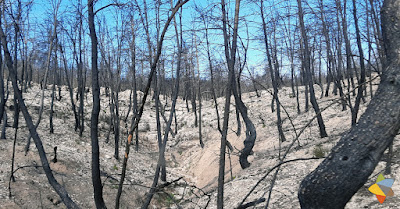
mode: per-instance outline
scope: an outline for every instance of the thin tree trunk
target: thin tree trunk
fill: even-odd
[[[198,111],[199,109],[198,118],[199,138],[199,141],[201,148],[204,148],[204,145],[202,137],[202,101],[201,86],[200,69],[198,52],[196,38],[195,40],[196,58],[197,73],[198,87],[198,98],[199,102]]]
[[[360,58],[360,68],[361,66],[360,78],[358,84],[359,85],[356,100],[354,105],[354,109],[352,113],[352,126],[355,126],[358,114],[360,103],[364,93],[363,92],[365,80],[365,71],[364,58],[361,40],[360,32],[358,23],[358,19],[356,11],[356,1],[352,0],[353,4],[353,13],[355,24],[356,32],[357,44],[359,52]]]
[[[174,95],[171,106],[171,109],[168,122],[164,131],[164,138],[163,138],[159,153],[159,157],[156,170],[155,176],[150,190],[148,194],[144,203],[141,208],[143,209],[147,209],[154,194],[156,190],[156,187],[158,183],[158,177],[161,168],[162,181],[166,181],[165,160],[165,154],[166,144],[168,140],[168,134],[171,127],[177,99],[179,92],[179,84],[180,74],[182,50],[183,43],[182,28],[182,19],[181,19],[180,24],[180,33],[178,33],[178,30],[175,18],[174,17],[174,22],[176,37],[178,48],[176,76]],[[183,17],[181,13],[180,19]],[[171,2],[171,8],[172,6],[172,0]]]
[[[7,111],[5,110],[4,109],[3,117],[2,121],[3,120],[1,132],[1,136],[0,138],[2,139],[6,139],[6,135],[7,119]]]
[[[346,12],[347,10],[347,1],[344,1],[344,6],[342,11],[341,5],[341,1],[340,0],[336,0],[336,4],[342,20],[343,37],[345,42],[346,60],[346,74],[348,81],[348,86],[350,86],[351,85],[354,90],[355,86],[353,76],[353,71],[351,63],[352,57],[351,47],[349,38],[348,37]],[[353,91],[353,96],[355,95],[355,91]]]
[[[191,72],[191,87],[190,89],[192,97],[191,96],[192,112],[194,113],[195,119],[194,123],[195,127],[198,127],[198,117],[197,113],[196,98],[195,78],[194,71],[194,67],[193,69],[189,68]],[[193,62],[190,63],[193,65]],[[192,60],[192,59],[193,58],[189,59]]]
[[[215,111],[216,111],[217,123],[217,127],[220,133],[222,134],[222,130],[221,129],[219,112],[218,108],[217,97],[214,86],[214,76],[212,60],[211,61],[210,45],[208,35],[208,26],[206,25],[206,21],[207,20],[203,19],[204,24],[206,27],[205,32],[207,48],[207,55],[210,72],[211,88],[212,95],[214,103]]]
[[[310,100],[314,110],[317,115],[317,119],[319,127],[320,135],[321,138],[327,137],[327,135],[321,113],[316,99],[314,90],[313,85],[313,81],[312,76],[310,70],[310,60],[308,44],[304,22],[302,5],[301,4],[301,0],[297,0],[298,6],[298,14],[300,22],[300,27],[303,43],[304,41],[304,57],[303,61],[305,69],[309,87],[310,91]]]
[[[3,114],[5,113],[5,106],[6,102],[5,98],[4,83],[4,77],[3,62],[3,58],[1,54],[0,57],[0,123],[3,118]],[[0,16],[0,25],[2,25],[1,20],[2,19]],[[2,49],[1,43],[0,46],[0,53]]]
[[[366,28],[367,26],[367,32],[366,37],[367,35],[368,49],[368,69],[367,67],[369,79],[372,80],[372,75],[371,60],[372,45],[371,41],[369,24],[369,16],[367,15]],[[372,82],[369,82],[370,99],[371,98],[372,100],[373,95]],[[367,1],[369,0],[366,0],[366,8],[368,14],[369,11],[368,3]],[[378,63],[377,66],[379,69]],[[371,11],[373,9],[372,7]]]
[[[160,102],[159,98],[160,92],[160,87],[159,85],[157,72],[155,72],[154,77],[155,75],[154,82],[154,89],[155,101],[156,117],[157,135],[157,139],[159,151],[160,153],[162,150],[162,146],[163,144],[161,131],[160,114]],[[161,179],[162,181],[166,181],[166,171],[165,164],[164,164],[155,175],[154,181],[156,181],[157,182],[153,185],[156,186],[157,186],[159,173],[161,170]],[[161,156],[164,157],[164,155]],[[157,180],[156,178],[157,176]]]
[[[269,47],[268,36],[267,32],[265,19],[264,15],[264,11],[263,0],[260,1],[260,6],[261,16],[263,27],[264,40],[265,44],[267,57],[268,61],[268,65],[270,70],[270,74],[274,92],[273,91],[273,96],[272,101],[276,101],[277,109],[277,114],[276,112],[277,118],[277,127],[279,135],[279,138],[282,142],[286,140],[286,139],[283,133],[282,126],[282,122],[280,112],[280,106],[278,94],[278,83],[279,77],[278,68],[278,64],[275,60],[275,66],[272,65],[272,57],[270,53]],[[274,109],[272,104],[271,109],[272,107],[272,113]],[[274,54],[274,58],[278,55]]]
[[[16,22],[19,22],[21,17],[21,2],[22,1],[18,0],[18,11],[16,19],[14,22],[14,28],[15,32],[14,37],[14,64],[13,68],[15,73],[15,78],[18,82],[18,62],[17,58],[18,40],[19,32],[20,34],[18,23]],[[13,117],[14,119],[12,127],[14,128],[18,128],[19,122],[19,112],[20,112],[18,103],[15,91],[14,94],[13,102],[14,108],[14,115]]]
[[[95,13],[94,12],[94,0],[88,0],[88,18],[90,34],[91,42],[91,55],[92,77],[92,84],[93,104],[91,116],[91,138],[92,156],[92,160],[91,164],[92,168],[92,181],[94,192],[94,200],[97,208],[106,208],[103,198],[103,187],[101,182],[100,173],[100,165],[99,154],[100,156],[98,137],[98,123],[100,108],[100,91],[98,77],[98,58],[97,39],[94,22]],[[80,98],[81,100],[84,98]]]
[[[58,64],[57,49],[59,48],[55,47],[54,46],[55,60],[54,58],[55,68],[53,74],[53,81],[51,97],[50,108],[49,120],[50,134],[53,134],[54,132],[53,116],[54,114],[54,104],[56,85],[56,81]],[[55,33],[55,43],[58,43],[57,33]]]
[[[46,62],[46,69],[44,75],[43,82],[41,82],[42,87],[41,90],[41,98],[39,111],[38,116],[38,118],[35,124],[36,129],[39,125],[41,121],[43,112],[44,110],[44,94],[45,88],[46,90],[48,76],[50,69],[51,54],[53,49],[55,36],[57,29],[57,25],[56,16],[54,16],[53,21],[54,21],[53,30],[52,34],[50,35],[49,44],[50,44],[49,47]],[[30,147],[31,140],[31,136],[30,132],[27,139],[27,143],[25,147],[25,154],[26,156],[28,152]]]
[[[5,59],[12,79],[13,88],[17,99],[21,109],[22,114],[23,114],[30,133],[36,145],[43,168],[45,172],[47,178],[50,184],[60,197],[62,201],[63,201],[67,208],[79,208],[77,204],[70,198],[67,192],[64,187],[57,182],[53,175],[50,167],[40,138],[36,131],[36,128],[28,111],[21,93],[19,89],[16,77],[16,73],[13,68],[13,62],[7,47],[7,40],[2,27],[0,27],[0,34],[1,42],[3,47]]]
[[[151,63],[150,68],[151,70],[148,79],[147,84],[144,90],[144,95],[142,99],[142,103],[139,110],[137,115],[132,120],[132,124],[129,131],[128,139],[126,142],[124,159],[123,160],[122,172],[117,193],[115,208],[119,209],[120,197],[122,193],[123,183],[126,175],[127,163],[129,155],[131,142],[133,135],[133,133],[137,128],[141,118],[152,81],[154,75],[157,68],[158,61],[161,54],[162,46],[167,29],[170,23],[178,10],[185,4],[190,0],[184,0],[177,3],[172,10],[171,14],[168,18],[164,26],[163,30],[157,43],[157,47],[155,56]],[[150,40],[150,36],[145,26],[145,28],[148,40],[148,45],[151,46]],[[137,2],[135,1],[135,2],[137,6]]]
[[[221,5],[223,26],[224,46],[225,51],[225,55],[228,66],[228,81],[225,93],[225,98],[224,117],[222,133],[220,150],[218,183],[217,202],[217,209],[223,209],[224,184],[225,174],[225,154],[227,138],[228,124],[229,119],[230,99],[232,90],[235,88],[232,84],[235,82],[234,77],[234,70],[236,51],[238,32],[239,13],[240,5],[240,0],[236,0],[235,5],[234,27],[233,30],[232,46],[229,50],[229,42],[230,38],[228,35],[228,31],[227,27],[228,21],[226,15],[225,0],[221,0]]]
[[[385,55],[384,54],[384,46],[382,34],[380,26],[381,26],[380,22],[376,14],[375,9],[376,7],[373,0],[369,0],[371,8],[371,12],[373,17],[373,21],[375,24],[376,34],[375,34],[377,45],[378,55],[380,62],[382,66],[385,65],[386,59]],[[379,70],[378,73],[380,73]]]
[[[59,44],[61,55],[63,59],[64,68],[65,76],[69,92],[71,104],[71,107],[74,114],[75,122],[74,130],[77,131],[79,126],[79,122],[78,115],[76,110],[76,106],[73,97],[73,87],[70,82],[68,72],[68,67],[66,57],[65,57],[63,49],[61,44]],[[73,80],[73,77],[71,77],[71,80]]]
[[[53,134],[54,132],[53,118],[54,108],[55,88],[56,90],[55,86],[55,82],[53,79],[52,91],[51,96],[50,109],[49,120],[50,134]],[[53,78],[55,78],[55,71],[54,74]]]

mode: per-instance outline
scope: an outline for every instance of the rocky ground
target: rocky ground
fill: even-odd
[[[198,128],[194,124],[194,113],[187,111],[185,102],[179,99],[177,106],[177,124],[173,123],[173,130],[177,129],[177,134],[169,139],[166,152],[167,164],[167,182],[174,182],[157,193],[152,201],[151,208],[176,208],[178,204],[183,208],[216,208],[216,189],[218,174],[219,145],[221,136],[217,130],[216,114],[212,100],[203,101],[202,115],[203,119],[202,130],[205,147],[200,148]],[[297,114],[296,101],[292,97],[290,88],[283,87],[279,92],[280,100],[287,113],[282,110],[283,126],[287,141],[279,144],[277,129],[275,123],[277,114],[271,112],[270,103],[272,97],[268,90],[262,90],[260,98],[253,92],[243,94],[243,99],[249,110],[249,114],[257,130],[257,138],[253,154],[250,158],[251,166],[243,171],[238,162],[238,155],[243,146],[245,127],[243,121],[241,135],[237,136],[237,123],[233,104],[231,110],[228,139],[234,147],[233,151],[227,154],[225,194],[225,208],[235,208],[251,189],[278,161],[278,156],[286,151],[295,138],[295,130],[299,132],[315,114],[311,106],[309,112],[304,112],[304,87],[299,87],[302,114]],[[81,138],[74,130],[74,119],[70,106],[69,94],[66,87],[62,87],[62,99],[55,102],[55,134],[49,134],[50,90],[46,90],[45,111],[38,130],[49,160],[53,158],[53,147],[57,146],[58,162],[50,165],[58,181],[64,186],[75,201],[83,208],[94,208],[91,181],[90,113],[92,101],[90,91],[87,96],[85,110],[85,132]],[[25,157],[24,150],[28,134],[22,114],[20,120],[20,127],[17,132],[15,159],[15,182],[11,182],[11,199],[8,190],[13,142],[16,129],[8,127],[6,139],[0,139],[0,208],[66,208],[47,181],[33,142],[30,151]],[[153,179],[158,156],[154,101],[149,97],[139,129],[139,152],[134,151],[133,145],[129,158],[127,174],[121,201],[121,208],[137,208],[141,205]],[[320,139],[316,120],[312,122],[294,144],[286,158],[287,160],[311,157],[322,153],[326,155],[345,132],[350,128],[351,118],[350,110],[341,111],[341,104],[334,104],[322,113],[329,137]],[[269,208],[299,208],[297,193],[300,181],[322,161],[319,159],[287,163],[281,166],[272,190]],[[105,201],[108,208],[113,208],[121,171],[122,162],[114,159],[114,137],[110,135],[110,142],[106,144],[105,140],[109,127],[109,112],[108,101],[102,88],[102,106],[99,125],[100,131],[100,158]],[[396,208],[400,203],[399,165],[400,159],[398,135],[394,144],[394,154],[391,174],[384,177],[396,179],[393,187],[394,197],[388,197],[384,203],[380,204],[374,195],[368,191],[368,187],[374,183],[378,174],[384,171],[385,161],[379,164],[367,182],[347,204],[346,208]],[[40,88],[36,85],[23,95],[35,122],[37,117],[40,101]],[[250,201],[263,197],[268,198],[268,193],[275,169],[259,185],[246,200]],[[126,116],[129,102],[129,90],[120,93],[121,116]],[[320,107],[324,108],[336,101],[338,96],[331,95],[318,100]],[[126,127],[131,126],[128,119],[128,124],[121,122],[122,131],[121,138],[120,157],[122,157],[126,137]],[[13,113],[9,108],[12,103],[12,94],[7,103],[8,124],[12,124]],[[217,98],[221,116],[223,112],[224,98]],[[367,102],[361,105],[361,112],[365,111],[369,101],[367,96]],[[168,103],[165,116],[169,116],[170,99],[166,98]],[[317,95],[320,95],[319,87],[315,86]],[[264,208],[264,202],[255,208]]]

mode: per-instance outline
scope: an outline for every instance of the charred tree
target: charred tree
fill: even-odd
[[[301,34],[304,47],[303,54],[303,58],[302,62],[304,67],[310,92],[310,100],[314,110],[317,115],[317,119],[319,127],[320,134],[320,138],[327,137],[327,133],[326,132],[325,127],[321,113],[315,95],[313,84],[313,79],[310,67],[310,53],[308,45],[308,40],[305,28],[302,5],[301,0],[297,0],[298,8],[298,14],[300,25]]]
[[[374,97],[370,102],[365,112],[356,125],[351,127],[350,131],[341,137],[339,141],[322,163],[301,182],[298,195],[301,207],[309,209],[315,208],[322,209],[326,208],[333,209],[344,208],[346,204],[351,198],[364,184],[375,168],[387,147],[392,143],[394,138],[399,131],[400,127],[400,82],[399,69],[400,57],[399,53],[400,45],[400,30],[398,26],[400,23],[400,0],[385,0],[382,9],[382,29],[386,60],[386,64],[383,68],[381,81]]]
[[[361,100],[364,96],[364,92],[365,78],[365,72],[364,55],[362,47],[360,31],[359,27],[357,14],[356,9],[356,1],[352,0],[353,4],[353,14],[355,23],[356,35],[357,43],[360,59],[360,67],[361,71],[360,74],[360,78],[358,82],[359,87],[358,88],[356,100],[352,109],[352,126],[355,126],[361,101]]]
[[[68,66],[66,58],[64,54],[64,51],[61,43],[59,44],[60,52],[62,57],[64,68],[65,77],[69,93],[70,96],[71,106],[74,116],[75,122],[74,130],[77,131],[79,126],[79,120],[76,108],[76,105],[74,101],[73,94],[73,88],[69,79],[68,70]],[[70,79],[73,80],[73,77]]]
[[[130,129],[128,133],[128,140],[126,141],[125,152],[123,161],[121,178],[119,184],[116,200],[115,208],[118,209],[119,207],[120,197],[122,193],[122,188],[126,173],[128,157],[129,157],[130,147],[134,132],[137,128],[144,110],[145,103],[149,92],[153,77],[157,68],[157,64],[161,54],[162,46],[166,32],[170,23],[179,9],[190,0],[185,0],[183,1],[178,1],[172,9],[172,13],[169,15],[167,20],[161,33],[160,37],[157,41],[156,51],[155,55],[150,64],[150,69],[151,69],[146,86],[144,90],[144,95],[142,99],[141,105],[138,112],[135,117],[132,118],[132,123]],[[148,45],[151,46],[150,39],[149,31],[145,27]],[[151,52],[151,50],[148,51]],[[136,3],[137,6],[137,2]]]
[[[13,62],[9,51],[6,37],[3,31],[2,25],[0,27],[0,35],[1,43],[3,47],[4,54],[7,66],[9,70],[10,76],[12,80],[13,89],[15,93],[17,99],[20,106],[21,111],[24,117],[29,131],[34,141],[39,154],[40,159],[47,178],[50,184],[60,197],[61,199],[68,208],[80,208],[69,196],[67,192],[63,186],[57,182],[55,178],[49,165],[43,145],[34,125],[31,117],[28,111],[23,98],[20,90],[18,87],[18,83],[16,78],[16,73],[13,68]]]
[[[279,138],[283,143],[286,139],[283,132],[282,125],[282,121],[280,113],[280,104],[278,94],[278,87],[279,73],[278,64],[276,60],[276,50],[275,52],[273,56],[272,56],[270,52],[270,48],[268,38],[267,29],[264,15],[264,11],[263,0],[261,0],[260,3],[260,7],[261,15],[263,30],[264,40],[268,62],[268,65],[270,73],[272,83],[273,87],[273,96],[272,100],[277,102],[276,103],[277,107],[276,111],[277,119],[277,123],[276,123],[279,135]],[[274,112],[274,103],[272,103],[271,106],[272,112]],[[274,67],[272,64],[272,60],[274,57]]]
[[[231,44],[231,48],[229,43],[230,39],[227,28],[228,20],[226,14],[226,6],[225,0],[221,0],[221,10],[222,14],[224,45],[226,61],[228,66],[228,81],[225,93],[225,98],[224,117],[222,131],[221,143],[219,157],[219,172],[218,179],[217,202],[217,209],[223,209],[224,201],[223,203],[224,191],[225,169],[225,153],[227,141],[228,124],[229,120],[230,99],[232,91],[235,87],[232,82],[235,82],[234,75],[235,60],[237,44],[238,32],[239,13],[240,7],[240,0],[235,0],[235,9],[233,35]],[[248,163],[246,156],[246,162]]]
[[[92,181],[94,192],[94,200],[97,208],[106,208],[103,197],[103,187],[101,182],[100,173],[100,162],[99,157],[100,153],[99,148],[98,133],[98,129],[100,106],[100,90],[98,76],[98,59],[97,38],[94,21],[95,14],[94,11],[94,0],[88,0],[88,18],[90,34],[91,44],[91,62],[92,80],[92,84],[93,104],[91,116],[91,133],[92,160],[91,164],[92,170]]]

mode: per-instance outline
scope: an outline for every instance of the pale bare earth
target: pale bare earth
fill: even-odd
[[[221,136],[217,130],[217,121],[213,102],[209,99],[203,102],[202,116],[203,139],[206,146],[202,149],[199,144],[198,128],[194,126],[194,112],[187,112],[185,102],[179,99],[177,106],[177,134],[173,139],[170,135],[166,150],[168,181],[183,178],[155,195],[150,208],[176,208],[176,203],[185,208],[204,208],[208,204],[208,208],[216,208],[216,189],[218,174],[219,149]],[[257,131],[257,138],[253,155],[249,157],[251,166],[243,171],[238,162],[239,151],[243,148],[245,126],[242,120],[242,135],[236,136],[237,127],[235,111],[232,104],[231,109],[228,139],[234,147],[233,152],[226,156],[225,208],[235,208],[255,184],[270,168],[277,164],[280,146],[283,153],[296,136],[287,114],[282,110],[286,142],[279,144],[277,129],[275,123],[277,114],[271,112],[270,103],[272,96],[268,91],[263,90],[259,99],[254,92],[243,94],[243,98]],[[70,104],[69,94],[66,87],[62,88],[62,100],[55,102],[55,134],[49,134],[49,124],[48,119],[51,88],[46,89],[45,112],[38,131],[50,161],[53,157],[53,147],[58,146],[58,163],[50,163],[57,179],[64,186],[75,201],[83,208],[94,208],[91,181],[90,115],[92,99],[90,92],[85,102],[86,124],[84,136],[80,138],[74,131],[74,119]],[[41,163],[33,142],[29,153],[26,157],[23,150],[26,143],[27,131],[24,119],[21,115],[17,138],[15,169],[22,166],[32,166],[19,169],[15,174],[16,182],[11,183],[11,199],[8,190],[14,132],[15,128],[7,127],[7,140],[0,139],[0,208],[66,208],[48,183],[43,171],[40,167]],[[154,102],[149,96],[139,129],[140,150],[136,153],[132,145],[121,204],[121,208],[139,208],[152,181],[158,156]],[[335,104],[322,113],[329,137],[320,139],[316,120],[306,128],[299,141],[294,144],[286,159],[314,157],[313,151],[320,143],[323,149],[330,150],[339,139],[350,127],[351,114],[349,110],[342,112],[340,104]],[[322,160],[310,160],[288,163],[281,167],[273,188],[269,208],[300,208],[297,197],[297,190],[302,179],[319,164]],[[114,138],[111,133],[109,144],[104,143],[109,127],[109,110],[108,101],[102,88],[102,106],[99,125],[100,135],[101,169],[103,173],[104,195],[107,206],[113,209],[122,163],[114,158]],[[381,162],[365,184],[345,207],[350,209],[367,208],[397,208],[400,203],[400,168],[399,135],[395,141],[392,174],[384,177],[396,179],[393,188],[395,197],[388,197],[381,206],[375,196],[368,191],[368,187],[374,183],[377,175],[385,169],[385,163]],[[304,113],[304,87],[299,87],[302,114],[297,114],[295,98],[290,98],[291,88],[283,87],[279,93],[280,99],[298,132],[315,114],[311,106],[308,112]],[[37,85],[23,95],[35,122],[40,102],[40,90]],[[263,197],[267,198],[274,170],[255,190],[246,201],[250,201]],[[129,90],[120,93],[121,117],[125,118],[129,101]],[[120,158],[125,150],[126,128],[130,126],[131,115],[127,124],[121,121]],[[332,95],[319,100],[320,108],[326,107],[339,97]],[[223,111],[224,98],[219,98],[218,103],[221,116]],[[9,124],[12,124],[13,112],[7,109]],[[366,104],[362,104],[361,112],[365,111],[369,99],[368,95]],[[315,85],[316,95],[320,96],[320,88]],[[169,117],[170,98],[165,116]],[[7,105],[13,104],[11,93]],[[264,202],[255,208],[264,208]],[[175,122],[172,128],[175,132]]]

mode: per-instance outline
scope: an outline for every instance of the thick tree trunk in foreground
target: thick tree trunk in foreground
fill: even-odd
[[[346,204],[357,191],[366,182],[378,163],[384,151],[392,142],[400,128],[400,57],[399,51],[400,47],[400,30],[399,26],[400,22],[400,0],[385,0],[382,9],[382,24],[384,43],[387,61],[382,76],[382,80],[374,98],[371,101],[366,111],[361,117],[357,125],[353,126],[348,134],[344,135],[333,149],[327,158],[311,173],[302,181],[298,192],[300,204],[302,208],[316,208],[320,209],[327,208],[344,208]]]

